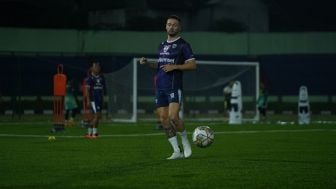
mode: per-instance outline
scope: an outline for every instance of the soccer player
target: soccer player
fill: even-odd
[[[173,159],[186,158],[190,157],[192,153],[191,147],[187,137],[183,121],[179,118],[179,113],[182,96],[183,70],[195,70],[197,67],[193,52],[190,44],[180,37],[181,25],[181,19],[175,15],[168,16],[166,23],[166,31],[168,35],[167,40],[162,42],[158,47],[159,57],[158,62],[151,62],[143,57],[140,60],[140,64],[145,64],[149,63],[150,67],[154,67],[157,71],[156,76],[157,76],[156,85],[156,104],[160,119],[166,133],[169,142],[173,148],[173,152],[171,156],[166,159]],[[183,153],[182,153],[177,140],[176,132],[179,132],[181,137],[183,148]]]
[[[76,92],[74,85],[75,85],[75,81],[73,80],[69,81],[68,80],[66,87],[66,93],[64,101],[65,101],[65,125],[68,126],[73,126],[74,124],[74,120],[78,106],[76,96],[75,94]]]
[[[257,106],[259,113],[262,117],[261,118],[262,120],[266,120],[266,114],[268,102],[268,96],[266,88],[263,83],[260,83],[260,89],[259,96],[257,102]]]
[[[101,73],[101,68],[99,62],[95,61],[91,61],[93,62],[90,62],[90,69],[91,71],[86,81],[87,99],[86,101],[87,107],[90,107],[93,115],[93,119],[90,121],[91,123],[88,128],[88,132],[86,136],[86,138],[93,138],[93,139],[98,137],[98,132],[97,130],[99,122],[101,118],[101,113],[103,105],[104,92],[105,88],[105,79],[103,75]]]

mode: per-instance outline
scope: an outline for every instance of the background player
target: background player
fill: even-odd
[[[99,122],[101,118],[101,113],[103,105],[104,94],[105,88],[105,79],[104,77],[101,73],[101,68],[99,62],[93,61],[91,62],[90,63],[90,69],[91,71],[87,79],[86,84],[87,95],[88,95],[86,99],[87,107],[90,107],[93,115],[93,119],[91,120],[91,124],[89,124],[88,131],[87,135],[85,136],[88,138],[95,138],[99,135],[97,130]]]
[[[72,80],[68,81],[66,87],[65,103],[65,126],[73,126],[74,124],[74,119],[76,115],[78,106],[77,100],[76,96],[75,81],[73,78]]]
[[[266,89],[266,88],[263,83],[260,83],[260,89],[259,96],[257,102],[257,106],[259,113],[261,116],[261,120],[266,120],[266,116],[268,101],[268,93]]]
[[[168,35],[167,40],[162,42],[159,46],[159,59],[156,66],[154,66],[157,70],[156,77],[157,75],[156,86],[156,104],[160,117],[161,122],[168,138],[168,140],[172,147],[174,152],[167,159],[187,158],[191,156],[192,152],[187,136],[183,121],[179,118],[179,113],[182,96],[183,70],[193,70],[197,68],[196,61],[190,45],[178,35],[181,29],[181,22],[180,18],[174,15],[168,17],[166,24],[166,31]],[[176,132],[180,132],[184,152],[181,153],[176,136]],[[140,64],[144,64],[148,63],[146,58],[142,57],[140,60]],[[153,64],[150,64],[152,68]]]

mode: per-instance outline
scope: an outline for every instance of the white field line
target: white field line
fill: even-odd
[[[330,131],[331,132],[335,132],[336,130],[336,129],[298,129],[294,130],[295,129],[291,130],[259,130],[241,131],[231,131],[215,132],[215,134],[246,134],[263,133],[292,133],[309,132],[326,132]]]
[[[336,132],[336,129],[301,129],[297,130],[260,130],[240,131],[225,131],[215,132],[215,135],[222,135],[241,134],[246,134],[267,133],[294,133],[315,132]],[[156,136],[160,136],[165,134],[163,133],[140,133],[136,134],[120,134],[102,135],[98,136],[103,138],[110,137],[141,137]],[[55,134],[45,135],[41,135],[21,134],[14,134],[0,133],[0,137],[15,137],[36,138],[45,138],[51,136]],[[54,135],[59,138],[84,138],[84,136],[62,136]],[[191,134],[190,132],[187,134]]]

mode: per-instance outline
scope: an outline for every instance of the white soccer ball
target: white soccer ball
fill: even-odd
[[[214,141],[214,133],[210,127],[206,126],[200,126],[196,128],[195,129],[193,133],[192,138],[193,143],[199,147],[204,148],[210,146]]]

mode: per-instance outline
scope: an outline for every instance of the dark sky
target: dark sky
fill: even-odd
[[[0,27],[21,27],[44,28],[92,29],[88,23],[88,12],[95,10],[102,10],[126,8],[141,7],[145,4],[150,5],[157,1],[160,6],[160,0],[153,1],[151,0],[124,0],[120,1],[114,0],[29,0],[0,0]],[[266,4],[269,10],[269,32],[324,31],[336,31],[336,8],[335,4],[332,0],[326,1],[322,0],[316,1],[308,0],[304,1],[298,0],[259,0]],[[211,0],[171,0],[172,4],[168,8],[172,9],[175,3],[177,11],[181,9],[181,3],[185,6],[190,6],[191,9],[185,11],[192,11],[192,7],[199,7],[201,4]],[[136,21],[131,21],[131,23],[136,23]],[[162,2],[160,7],[162,10]]]
[[[297,0],[275,0],[270,5],[270,30],[279,31],[336,31],[336,12],[335,8],[336,3],[331,0],[329,1],[322,0],[320,1],[315,1],[309,0],[305,1]]]

